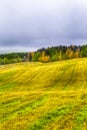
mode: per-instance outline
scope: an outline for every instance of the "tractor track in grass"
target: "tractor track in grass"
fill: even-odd
[[[55,86],[60,89],[59,86],[60,88],[60,82],[61,82],[64,75],[73,65],[74,64],[70,64],[70,63],[62,67],[60,72],[59,74],[56,70],[56,74],[57,72],[58,74],[53,82],[53,83],[50,84],[50,85],[52,89],[52,90],[56,87]],[[61,72],[62,70],[62,74]],[[61,87],[62,89],[62,86]],[[52,88],[52,87],[53,87],[54,88]]]
[[[73,82],[76,76],[76,70],[75,72],[76,66],[76,65],[75,63],[72,67],[72,70],[69,76],[69,80],[68,78],[67,81],[63,88],[63,90],[67,89]]]
[[[86,76],[87,72],[86,74],[87,70],[86,65],[87,65],[84,60],[83,63],[83,67],[84,65],[83,72],[84,78],[82,88],[81,86],[81,90],[85,89],[87,82],[87,74]]]

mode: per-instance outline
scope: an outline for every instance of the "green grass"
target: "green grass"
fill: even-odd
[[[66,106],[58,108],[58,109],[53,110],[49,112],[44,115],[43,116],[40,120],[36,121],[30,128],[27,128],[33,130],[38,130],[39,129],[40,130],[49,123],[52,122],[58,117],[59,120],[63,115],[64,115],[68,113],[72,108],[73,107],[69,105],[67,106],[66,104]]]
[[[0,66],[0,130],[86,130],[87,128],[87,58],[82,58],[84,59],[76,59],[51,63],[23,63]]]

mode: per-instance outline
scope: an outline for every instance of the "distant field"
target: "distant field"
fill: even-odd
[[[84,59],[76,59],[72,60],[62,61],[51,63],[23,63],[0,66],[0,130],[87,130],[87,58],[82,58]]]

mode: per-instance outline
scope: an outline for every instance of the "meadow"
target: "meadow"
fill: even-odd
[[[77,59],[48,63],[43,63],[35,62],[37,63],[29,62],[19,63],[0,66],[0,130],[87,130],[87,58],[77,58]]]

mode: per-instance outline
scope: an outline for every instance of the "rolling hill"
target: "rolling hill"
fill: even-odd
[[[84,59],[79,58],[81,59],[76,59],[64,61],[55,62],[51,63],[28,63],[30,62],[16,64],[4,65],[0,66],[0,130],[54,130],[87,130],[87,58],[82,58]]]

